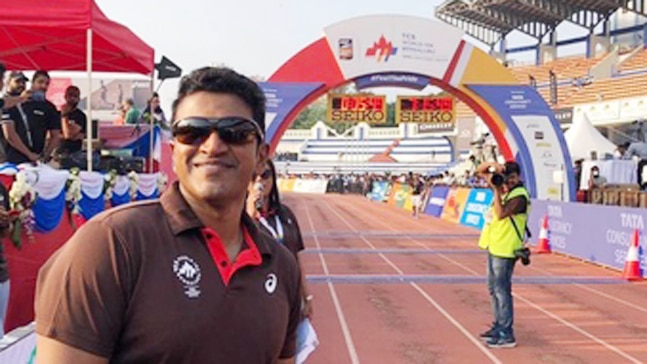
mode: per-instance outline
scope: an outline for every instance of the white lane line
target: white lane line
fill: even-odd
[[[358,355],[344,314],[337,294],[334,285],[329,281],[327,284],[343,334],[346,345],[352,364],[358,364],[360,363]],[[316,245],[319,250],[321,249],[320,243],[318,238],[310,212],[304,200],[303,203],[304,209],[311,229],[313,233],[313,237]],[[320,251],[318,254],[323,270],[326,275],[329,275],[329,270],[323,254]]]
[[[564,325],[576,331],[601,345],[614,352],[633,363],[639,364],[643,362],[612,345],[581,328],[565,320],[553,313],[517,294],[512,294],[517,298],[524,302],[530,306],[536,309],[550,317],[558,321]]]
[[[417,284],[411,281],[410,285],[419,293],[447,319],[455,327],[467,338],[486,356],[495,364],[502,364],[502,362],[494,355],[463,326],[436,301]],[[327,201],[323,201],[324,205],[329,209],[351,229],[355,232],[357,231],[342,215],[329,205]],[[400,269],[394,263],[381,253],[377,254],[400,275],[404,275],[404,272]],[[373,250],[377,249],[366,237],[361,236],[362,240]]]
[[[589,286],[582,284],[572,284],[581,289],[585,290],[626,306],[641,312],[647,313],[647,308],[611,295]],[[404,216],[390,209],[384,211],[387,211],[392,215],[396,216],[402,219],[406,219],[408,221],[412,221],[426,228],[424,221],[418,220],[411,220]],[[442,254],[438,254],[443,258],[471,272],[471,269],[467,268],[463,265],[453,260]],[[427,245],[412,238],[408,236],[408,238],[416,243],[424,249],[430,249]],[[555,275],[551,272],[537,267],[529,267],[542,272],[548,275]],[[391,230],[397,231],[397,230],[386,224],[381,221],[377,221]]]
[[[643,307],[622,299],[613,296],[601,291],[585,285],[581,284],[574,284],[575,286],[611,300],[647,314],[647,308]],[[553,273],[544,269],[536,267],[529,267],[531,268],[549,275],[553,276]]]

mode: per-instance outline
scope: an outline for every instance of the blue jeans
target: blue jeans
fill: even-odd
[[[0,338],[4,337],[4,326],[9,299],[10,287],[10,282],[8,279],[6,282],[0,283]]]
[[[488,287],[491,299],[494,321],[493,327],[504,336],[514,336],[513,327],[514,318],[513,311],[513,301],[511,288],[512,284],[512,276],[516,259],[512,258],[502,258],[493,256],[488,253],[487,273]]]

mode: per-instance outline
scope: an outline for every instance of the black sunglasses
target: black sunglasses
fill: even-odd
[[[175,121],[172,125],[171,129],[173,137],[180,143],[189,145],[202,144],[215,130],[221,140],[228,144],[237,145],[247,144],[250,140],[250,136],[255,135],[259,143],[263,142],[264,135],[259,125],[254,121],[246,118],[233,116],[234,117],[212,118],[191,117]]]

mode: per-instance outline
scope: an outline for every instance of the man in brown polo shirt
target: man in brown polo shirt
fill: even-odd
[[[263,93],[254,82],[228,69],[204,67],[183,78],[173,112],[173,161],[178,180],[159,200],[132,204],[105,212],[86,223],[41,269],[37,284],[36,307],[37,363],[294,363],[296,329],[300,319],[300,274],[294,256],[257,228],[244,211],[247,183],[264,168],[267,148],[263,141],[265,107]]]

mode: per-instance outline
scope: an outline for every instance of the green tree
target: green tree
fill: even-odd
[[[310,105],[301,111],[296,118],[290,127],[290,129],[310,129],[318,121],[326,121],[326,105],[319,103],[315,103]]]

